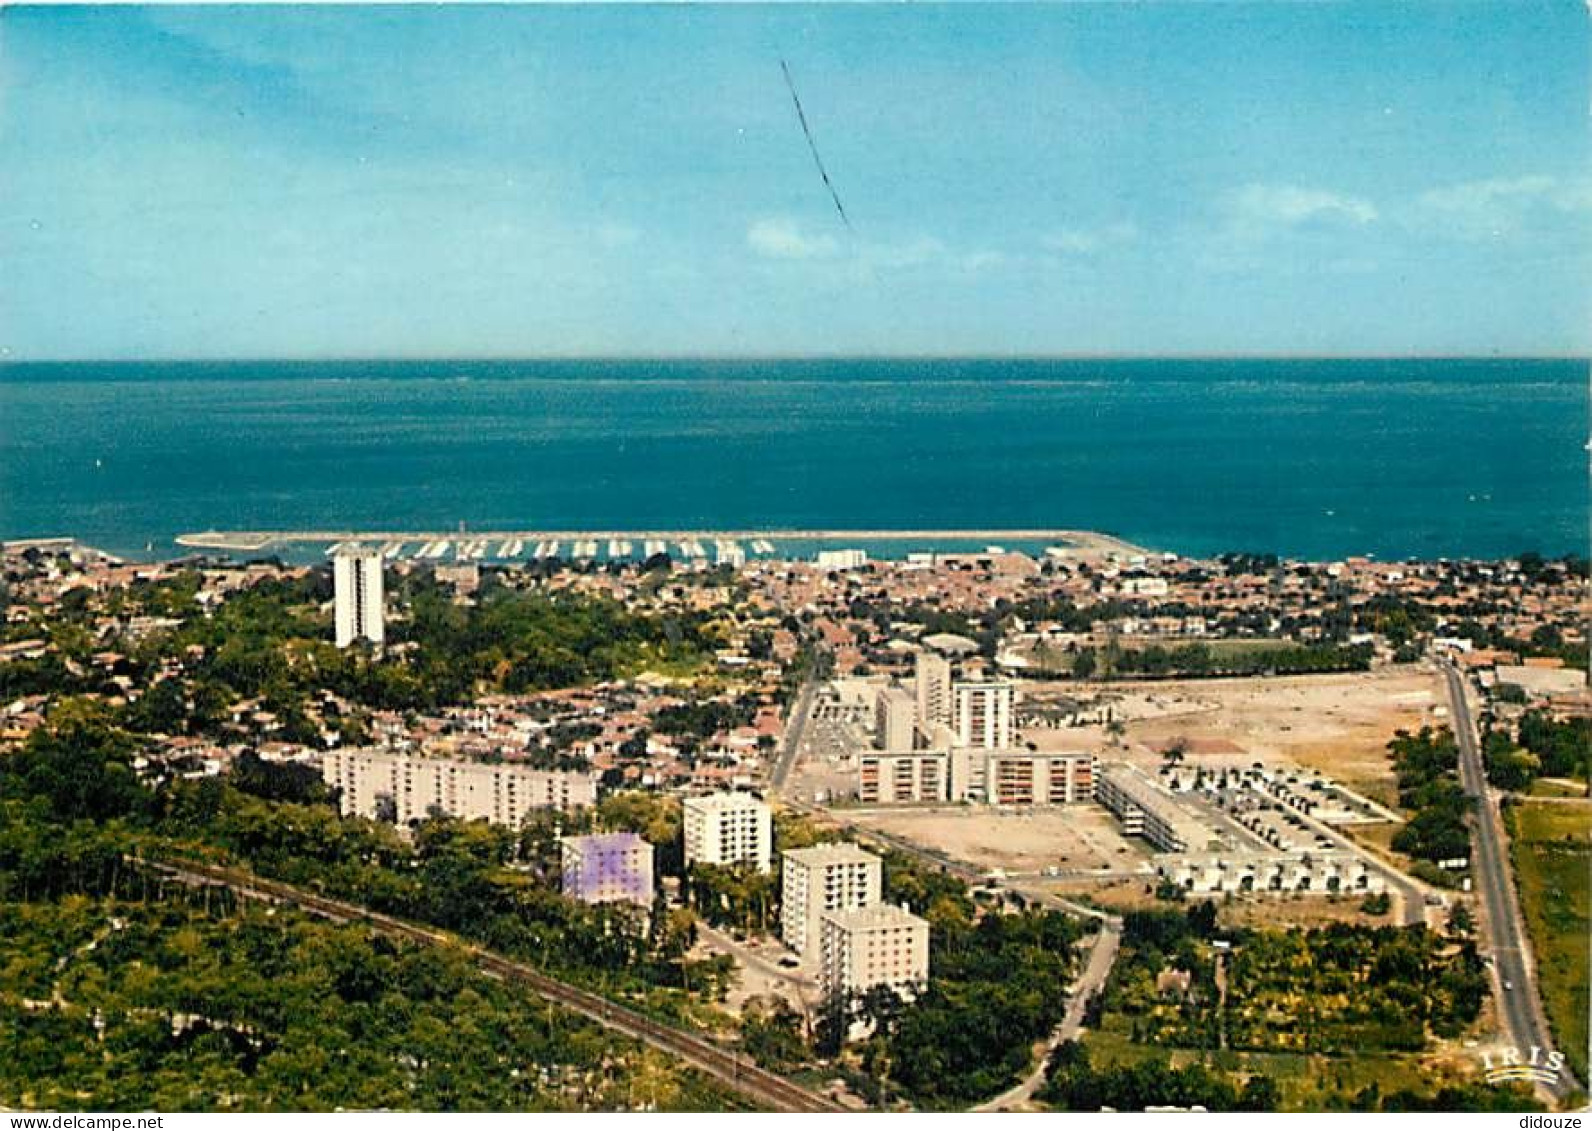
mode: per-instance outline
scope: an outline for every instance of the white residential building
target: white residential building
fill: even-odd
[[[952,668],[949,660],[935,652],[923,650],[917,653],[915,660],[914,682],[917,714],[920,726],[927,732],[936,724],[951,724],[953,711],[952,682]]]
[[[1124,579],[1120,584],[1120,592],[1126,596],[1159,597],[1167,596],[1170,590],[1169,584],[1166,579],[1158,577],[1140,577]]]
[[[697,863],[721,865],[751,864],[759,871],[766,872],[772,869],[772,822],[770,808],[759,799],[747,793],[722,792],[709,795],[684,799],[683,805],[684,862],[688,866]]]
[[[868,554],[862,549],[838,549],[836,550],[822,550],[817,553],[816,563],[818,568],[829,570],[845,570],[860,569],[868,563]]]
[[[1015,687],[1010,681],[996,680],[979,682],[959,682],[954,685],[955,727],[959,746],[989,749],[1004,749],[1013,746],[1013,714]]]
[[[532,811],[547,808],[566,810],[596,803],[597,777],[588,773],[538,770],[517,764],[471,762],[369,748],[328,751],[322,759],[323,780],[340,791],[341,813],[389,820],[401,825],[423,821],[435,812],[465,820],[481,820],[518,828]]]
[[[346,648],[357,639],[364,639],[378,646],[384,642],[384,608],[383,561],[380,550],[342,549],[333,558],[335,641],[339,648]]]
[[[878,749],[886,751],[909,751],[913,749],[916,730],[916,704],[912,695],[898,686],[891,685],[883,688],[878,692],[875,703],[875,743]]]
[[[911,999],[927,984],[929,975],[929,923],[903,908],[892,905],[877,905],[859,909],[822,912],[819,933],[819,988],[826,1001],[841,995],[860,994],[875,986],[888,986],[905,999]]]
[[[781,938],[787,946],[800,953],[813,953],[817,946],[820,916],[825,912],[851,910],[873,906],[880,901],[882,886],[882,862],[879,858],[851,843],[834,842],[803,849],[788,850],[782,854]]]
[[[1103,805],[1119,818],[1126,834],[1142,836],[1162,852],[1202,853],[1221,839],[1216,831],[1183,806],[1159,783],[1134,766],[1121,763],[1103,768],[1097,777],[1096,796]]]
[[[1173,855],[1157,858],[1157,875],[1190,893],[1233,893],[1237,894],[1278,892],[1326,894],[1382,892],[1387,888],[1385,878],[1369,863],[1344,850],[1269,852],[1236,851],[1228,854]]]

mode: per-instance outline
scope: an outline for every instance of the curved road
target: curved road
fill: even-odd
[[[1110,919],[1103,923],[1084,970],[1069,991],[1069,1003],[1063,1019],[1053,1032],[1035,1066],[1025,1078],[1006,1092],[972,1109],[976,1112],[1017,1110],[1029,1102],[1042,1084],[1051,1053],[1059,1046],[1067,1041],[1076,1039],[1082,1027],[1084,1013],[1092,997],[1104,984],[1116,959],[1121,939],[1121,921]]]

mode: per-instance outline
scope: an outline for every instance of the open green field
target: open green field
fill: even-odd
[[[1583,1081],[1587,1078],[1589,975],[1588,937],[1592,927],[1592,806],[1561,802],[1525,801],[1506,808],[1519,891],[1536,958],[1543,1003],[1556,1042]]]
[[[1531,783],[1530,796],[1552,798],[1588,798],[1586,782],[1577,779],[1561,778],[1537,778]]]
[[[1175,1068],[1198,1062],[1225,1072],[1243,1074],[1260,1073],[1272,1077],[1279,1086],[1285,1111],[1341,1110],[1363,1089],[1374,1086],[1383,1096],[1403,1090],[1430,1092],[1441,1086],[1474,1083],[1477,1070],[1471,1062],[1452,1053],[1409,1054],[1371,1053],[1360,1056],[1340,1056],[1212,1050],[1168,1049],[1137,1043],[1110,1025],[1103,1031],[1090,1031],[1084,1041],[1097,1064],[1127,1064],[1169,1056]]]
[[[1163,648],[1194,644],[1205,647],[1214,654],[1226,658],[1236,654],[1259,654],[1284,650],[1293,646],[1290,641],[1270,638],[1178,638],[1169,640],[1166,636],[1141,635],[1124,635],[1119,638],[1119,643],[1123,648],[1138,649],[1158,646]]]
[[[1215,654],[1223,658],[1230,658],[1236,655],[1262,655],[1272,652],[1282,651],[1294,646],[1290,641],[1278,639],[1221,639],[1201,641]]]

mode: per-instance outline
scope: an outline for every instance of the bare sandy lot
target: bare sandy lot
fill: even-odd
[[[862,827],[895,835],[986,869],[999,869],[1011,875],[1039,873],[1050,867],[1067,870],[1110,868],[1114,870],[1132,870],[1148,858],[1142,843],[1122,837],[1114,819],[1093,804],[1026,810],[1002,810],[980,807],[921,810],[867,810],[847,813],[847,819]]]
[[[1429,670],[1404,668],[1354,674],[1170,682],[1140,685],[1032,685],[1042,695],[1047,687],[1067,686],[1095,696],[1115,697],[1110,710],[1124,727],[1121,736],[1106,736],[1102,754],[1110,758],[1114,742],[1118,753],[1153,760],[1159,751],[1181,739],[1188,745],[1187,761],[1232,762],[1236,756],[1265,761],[1288,760],[1321,772],[1386,804],[1394,801],[1392,768],[1385,747],[1395,731],[1446,722],[1446,700],[1438,674]],[[1084,744],[1101,733],[1092,729],[1024,732],[1044,747]]]

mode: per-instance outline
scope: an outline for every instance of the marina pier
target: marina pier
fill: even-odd
[[[328,552],[349,543],[378,549],[390,560],[412,547],[415,560],[440,560],[450,555],[462,560],[550,559],[566,552],[579,560],[595,559],[604,546],[610,559],[630,558],[635,547],[641,547],[645,556],[672,551],[687,559],[734,559],[745,542],[755,556],[780,556],[777,547],[790,544],[915,543],[931,548],[936,546],[1019,543],[1052,545],[1081,558],[1129,558],[1153,552],[1110,534],[1082,530],[1047,528],[982,528],[974,529],[770,529],[748,530],[663,529],[649,530],[344,530],[208,531],[181,534],[175,543],[188,549],[234,553],[263,553],[278,547],[324,545]]]

